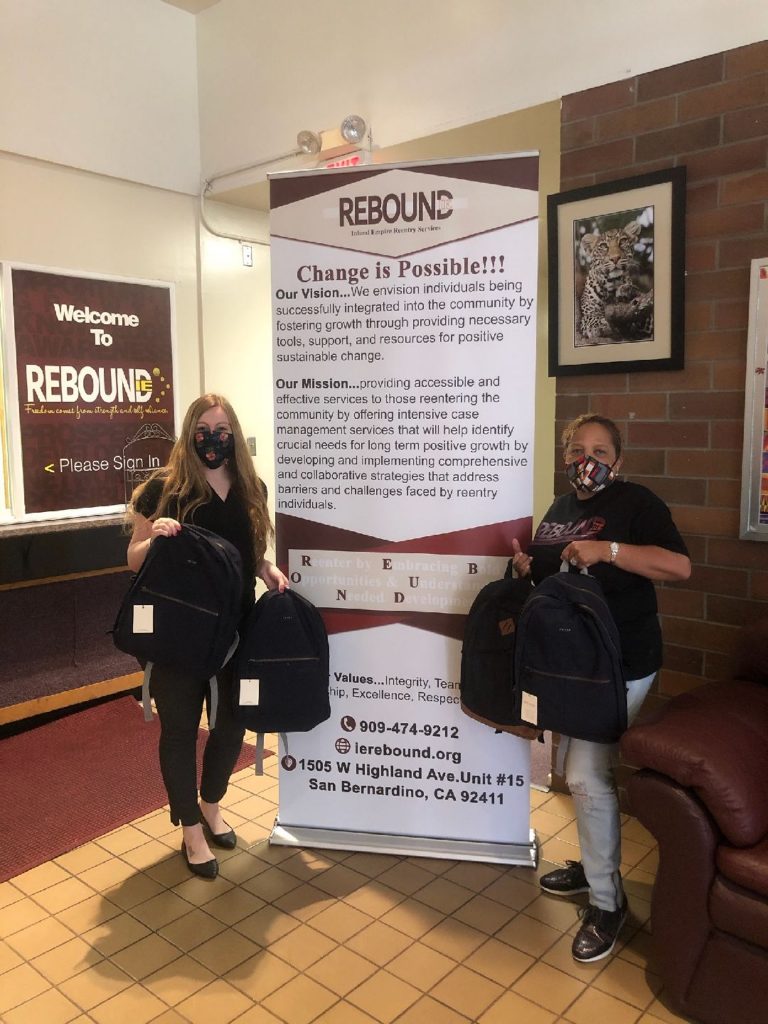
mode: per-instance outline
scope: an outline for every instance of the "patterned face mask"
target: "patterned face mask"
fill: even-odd
[[[571,484],[576,490],[581,492],[596,493],[606,488],[615,478],[614,467],[616,463],[609,465],[598,460],[591,456],[582,456],[566,465],[566,474]]]
[[[206,467],[214,469],[219,468],[233,452],[234,444],[231,432],[223,428],[218,428],[212,431],[205,427],[197,427],[194,436],[194,445],[196,453]]]

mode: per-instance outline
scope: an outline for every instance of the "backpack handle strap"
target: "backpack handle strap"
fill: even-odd
[[[263,764],[265,744],[265,734],[261,732],[256,734],[256,740],[254,766],[254,771],[257,776],[264,774],[263,769]]]
[[[150,680],[154,662],[146,662],[142,684],[142,703],[145,721],[150,723],[153,719],[150,696]],[[210,692],[210,709],[208,718],[209,729],[211,730],[215,727],[217,714],[219,697],[217,677],[215,673],[209,680]],[[222,669],[232,657],[239,643],[239,637],[237,632],[221,667]]]
[[[254,766],[254,771],[257,776],[264,776],[263,764],[265,747],[265,734],[259,731],[256,735],[256,740]],[[279,737],[283,744],[286,754],[288,754],[288,738],[286,732],[280,732]]]
[[[210,700],[209,704],[208,725],[210,731],[215,728],[218,709],[219,695],[218,683],[216,673],[208,681]]]
[[[142,685],[142,704],[145,722],[152,722],[153,718],[150,696],[150,679],[154,663],[150,661],[145,664]]]
[[[210,707],[208,719],[209,730],[215,728],[219,699],[219,691],[217,678],[217,674],[216,673],[209,679],[210,697]],[[236,632],[233,640],[230,646],[222,664],[219,670],[220,672],[230,660],[234,654],[239,642],[239,634]]]

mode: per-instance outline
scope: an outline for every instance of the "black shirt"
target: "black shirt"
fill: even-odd
[[[560,570],[562,550],[573,540],[597,540],[640,545],[652,545],[687,555],[687,549],[676,527],[666,504],[645,487],[631,482],[615,481],[604,490],[582,501],[574,492],[557,498],[545,515],[528,550],[533,559],[531,568],[534,584]],[[625,675],[628,680],[642,678],[658,670],[662,661],[662,645],[655,588],[653,581],[601,561],[588,569],[600,583],[620,633]]]
[[[256,569],[253,542],[253,528],[246,505],[241,496],[231,487],[225,500],[221,499],[214,490],[210,501],[197,507],[188,518],[189,522],[208,530],[224,538],[236,547],[241,557],[243,574],[242,608],[245,613],[255,601],[254,593]],[[160,500],[164,481],[161,476],[150,479],[135,505],[135,511],[149,519],[155,514]],[[178,518],[178,505],[173,498],[165,515],[171,518]]]

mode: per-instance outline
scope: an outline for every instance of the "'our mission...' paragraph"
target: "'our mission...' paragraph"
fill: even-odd
[[[334,509],[333,496],[396,497],[478,498],[492,501],[497,498],[500,473],[528,466],[530,437],[521,437],[516,427],[500,416],[500,378],[457,375],[448,377],[395,377],[369,378],[354,382],[345,379],[308,377],[276,380],[276,421],[277,473],[280,509]]]

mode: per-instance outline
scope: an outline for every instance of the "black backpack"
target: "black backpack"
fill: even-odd
[[[524,604],[534,589],[529,578],[513,578],[509,569],[504,579],[489,583],[480,590],[470,607],[465,624],[461,659],[460,692],[462,710],[471,717],[502,730],[519,732],[531,739],[537,731],[520,729],[519,705],[514,684],[514,657],[517,622]]]
[[[166,664],[187,670],[197,678],[212,679],[210,721],[211,728],[215,723],[217,694],[214,677],[231,656],[237,643],[237,628],[241,612],[242,590],[242,572],[239,552],[231,543],[214,533],[190,524],[183,524],[180,532],[174,537],[157,536],[152,542],[142,566],[134,577],[118,612],[112,632],[115,645],[121,650],[136,657],[145,667],[143,691],[146,719],[151,720],[149,701],[149,682],[153,664]]]
[[[290,588],[281,593],[277,590],[268,591],[259,598],[245,622],[241,642],[235,658],[233,696],[235,720],[257,733],[256,773],[261,774],[264,732],[282,733],[285,746],[285,732],[307,732],[330,717],[329,684],[329,650],[327,633],[320,613],[311,602]]]
[[[546,578],[536,587],[522,609],[517,624],[514,661],[516,705],[520,721],[570,737],[601,743],[615,743],[627,727],[626,690],[618,631],[599,583],[588,574],[562,571]]]

